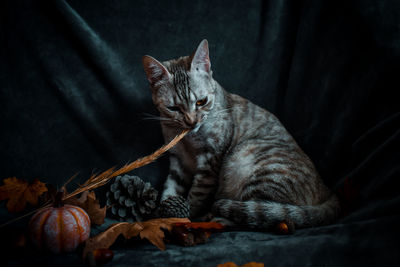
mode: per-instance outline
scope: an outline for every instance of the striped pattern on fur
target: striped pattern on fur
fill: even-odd
[[[147,55],[143,59],[144,70],[151,85],[153,101],[160,113],[160,119],[164,137],[167,142],[183,129],[191,129],[190,133],[176,146],[170,151],[170,172],[164,185],[162,200],[176,196],[184,196],[190,204],[190,213],[192,218],[199,217],[211,212],[216,220],[222,220],[226,223],[251,228],[267,230],[282,221],[292,222],[296,228],[309,227],[330,223],[338,216],[339,204],[335,195],[324,185],[311,161],[275,116],[264,109],[237,95],[228,93],[213,79],[207,41],[203,40],[193,55],[161,63]]]

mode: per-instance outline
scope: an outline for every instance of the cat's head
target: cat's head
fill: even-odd
[[[203,40],[199,45],[195,52],[190,56],[182,57],[178,59],[166,61],[162,63],[147,55],[143,57],[143,64],[152,93],[152,98],[155,105],[159,111],[162,118],[163,122],[169,124],[173,127],[191,129],[197,130],[207,117],[207,116],[214,106],[215,96],[215,88],[212,73],[207,40]]]

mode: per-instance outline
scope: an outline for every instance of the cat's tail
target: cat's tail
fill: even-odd
[[[217,217],[222,217],[233,223],[233,225],[246,227],[256,229],[270,230],[281,222],[288,222],[293,223],[295,228],[300,228],[316,226],[329,224],[337,218],[339,213],[340,207],[338,199],[333,193],[326,201],[318,205],[308,205],[300,206],[275,202],[263,201],[241,201],[226,199],[221,199],[215,202],[213,206],[213,215]]]

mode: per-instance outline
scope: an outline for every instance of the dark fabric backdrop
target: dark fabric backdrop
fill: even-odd
[[[344,206],[342,219],[331,228],[301,230],[283,243],[250,243],[248,252],[238,249],[227,256],[209,251],[215,265],[229,259],[243,260],[236,251],[253,255],[249,259],[264,261],[268,266],[289,264],[334,266],[338,264],[399,264],[399,212],[400,196],[396,181],[400,175],[399,160],[400,111],[398,98],[400,65],[400,2],[395,0],[323,1],[312,0],[300,1],[259,0],[239,1],[99,1],[58,0],[54,1],[1,1],[0,6],[1,17],[0,98],[0,179],[13,176],[29,180],[36,178],[60,186],[71,176],[79,172],[77,182],[85,180],[93,172],[124,164],[153,151],[164,143],[158,122],[144,120],[146,113],[155,114],[140,58],[146,54],[165,60],[192,53],[203,38],[208,38],[214,78],[229,91],[243,96],[277,115],[314,162],[325,182],[340,195]],[[156,162],[133,172],[159,189],[168,171],[168,158],[164,157]],[[144,261],[157,258],[165,263],[170,261],[174,254],[157,254],[156,250],[142,254],[134,250],[131,255],[142,255]],[[189,255],[180,259],[182,264],[203,264],[196,251],[176,249]],[[236,240],[227,233],[217,237],[215,243]],[[283,247],[290,248],[295,252],[276,252]],[[2,221],[11,217],[2,211]],[[265,245],[263,252],[255,249]],[[287,256],[295,254],[296,261]],[[244,235],[243,240],[253,239]]]

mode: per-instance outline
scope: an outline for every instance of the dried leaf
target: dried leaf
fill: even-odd
[[[162,218],[158,219],[153,219],[148,221],[142,222],[130,223],[124,222],[111,225],[108,229],[94,237],[90,238],[86,241],[83,253],[84,260],[89,253],[97,249],[103,249],[108,248],[114,243],[118,236],[122,234],[126,239],[129,239],[136,236],[140,236],[141,239],[145,238],[160,249],[165,251],[165,245],[163,240],[164,236],[164,233],[162,229],[171,230],[174,223],[183,222],[191,222],[186,218]]]
[[[213,231],[223,230],[226,227],[222,224],[217,222],[189,222],[185,223],[175,223],[174,226],[182,226],[190,230],[191,229],[199,229]]]
[[[104,220],[106,215],[106,211],[107,207],[100,208],[100,206],[99,202],[96,198],[96,196],[94,192],[85,191],[82,194],[79,198],[70,198],[65,200],[64,203],[73,205],[78,206],[84,209],[88,214],[90,218],[92,224],[95,224],[100,225],[104,223]]]
[[[232,262],[227,262],[223,264],[218,264],[217,267],[239,267],[239,266]]]
[[[219,223],[215,222],[195,222],[193,223],[189,222],[187,223],[175,223],[167,238],[168,241],[187,247],[205,243],[211,235],[212,232],[219,232],[223,230],[225,226]]]
[[[241,267],[264,267],[264,264],[262,263],[252,262],[250,262],[240,266]],[[223,264],[218,264],[218,266],[216,267],[239,267],[239,266],[232,262],[228,262]]]
[[[105,249],[110,247],[121,233],[127,240],[131,238],[138,235],[144,228],[136,223],[132,223],[122,222],[123,223],[118,223],[111,225],[108,229],[94,237],[90,238],[85,242],[85,246],[83,252],[83,259],[91,252],[97,249]]]
[[[25,209],[27,203],[32,204],[30,205],[34,206],[38,205],[38,197],[48,190],[45,184],[36,179],[30,183],[25,180],[18,179],[14,177],[3,179],[4,185],[0,187],[0,201],[2,200],[9,199],[7,203],[7,208],[9,212],[19,212]]]
[[[163,239],[165,237],[163,229],[170,231],[172,230],[173,224],[181,222],[190,222],[189,219],[185,218],[161,218],[157,219],[153,219],[148,221],[143,222],[139,222],[137,223],[142,225],[143,229],[140,233],[140,235],[141,239],[145,238],[149,240],[152,244],[156,246],[161,250],[165,250],[165,244]]]
[[[242,267],[264,267],[264,263],[250,262],[248,263],[247,263],[241,266]]]

